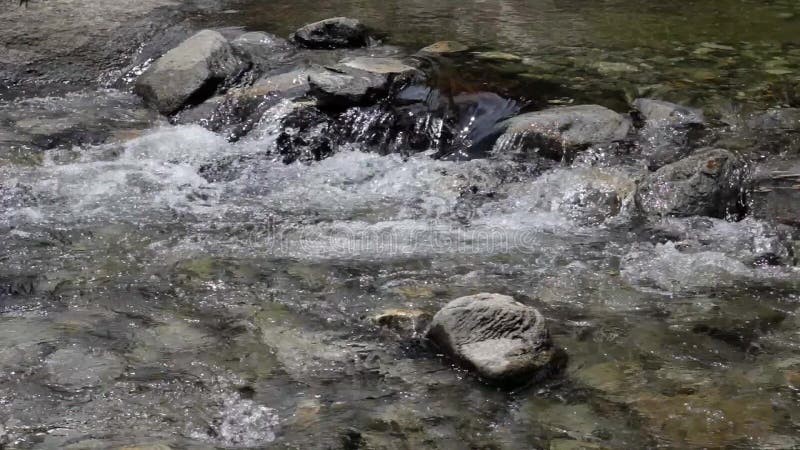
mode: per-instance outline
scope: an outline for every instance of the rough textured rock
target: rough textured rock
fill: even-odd
[[[543,316],[535,309],[519,303],[509,296],[485,293],[456,299],[444,306],[434,317],[427,335],[443,352],[476,372],[486,380],[504,385],[515,385],[538,380],[557,369],[560,357],[551,340]]]
[[[401,77],[415,73],[415,69],[404,64],[399,60],[388,58],[379,58],[362,57],[345,60],[335,66],[311,72],[308,79],[311,93],[319,99],[322,106],[344,107],[364,104],[386,93],[394,81]]]
[[[234,78],[245,69],[245,63],[235,55],[230,43],[218,32],[210,30],[203,30],[168,52],[153,64],[136,82],[135,91],[148,103],[164,114],[172,114],[188,103],[198,103],[213,94],[217,87],[227,79]]]
[[[730,214],[738,214],[741,209],[743,169],[740,159],[725,149],[706,149],[675,163],[667,165],[646,177],[641,183],[636,195],[637,204],[645,214],[659,216],[691,216],[696,215],[723,218]]]
[[[757,165],[752,177],[753,188],[749,200],[749,212],[756,217],[795,226],[800,226],[800,159],[784,160],[780,158]]]
[[[659,100],[640,98],[633,102],[633,115],[639,129],[641,152],[651,170],[656,170],[664,165],[672,163],[688,155],[704,135],[705,121],[702,111]]]
[[[498,127],[504,132],[495,146],[494,151],[501,154],[532,153],[555,159],[571,159],[576,152],[594,144],[620,140],[626,137],[631,125],[629,120],[616,112],[598,105],[578,105],[580,106],[558,107],[520,115],[502,122]]]
[[[423,53],[436,54],[448,54],[459,53],[467,51],[468,47],[465,45],[455,41],[440,41],[423,48],[419,51]]]
[[[336,17],[305,25],[296,31],[293,36],[293,40],[304,47],[316,49],[353,48],[366,46],[369,42],[369,37],[367,29],[361,22],[355,19],[342,17]]]

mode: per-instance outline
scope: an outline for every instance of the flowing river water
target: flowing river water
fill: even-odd
[[[800,446],[800,277],[788,238],[766,220],[748,216],[739,221],[705,218],[668,219],[656,226],[641,224],[625,199],[633,166],[602,163],[604,151],[547,169],[501,158],[434,159],[434,151],[370,153],[356,139],[320,162],[285,164],[275,153],[282,119],[292,108],[288,99],[271,105],[249,133],[234,142],[197,124],[175,125],[143,108],[126,84],[107,83],[52,95],[32,88],[0,102],[0,448],[420,448],[790,448]],[[390,51],[405,55],[437,40],[456,39],[484,53],[455,62],[442,76],[456,94],[496,93],[525,110],[566,103],[597,103],[625,113],[634,97],[651,96],[704,109],[725,145],[749,155],[754,165],[770,151],[798,152],[798,134],[755,136],[737,126],[750,113],[780,106],[800,106],[800,12],[797,1],[587,1],[583,0],[395,1],[337,0],[328,2],[244,0],[192,19],[193,27],[241,27],[285,36],[304,23],[337,15],[358,17],[381,34]],[[377,327],[369,318],[389,309],[436,311],[451,299],[480,292],[503,292],[540,309],[548,319],[554,341],[570,356],[564,374],[535,386],[510,392],[490,387],[452,365],[422,340]]]

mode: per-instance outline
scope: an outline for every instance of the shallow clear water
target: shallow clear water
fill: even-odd
[[[630,194],[641,167],[603,163],[603,152],[548,170],[495,158],[456,162],[431,159],[432,150],[411,156],[369,154],[356,144],[314,164],[283,164],[275,151],[279,120],[293,108],[287,101],[272,107],[252,132],[234,144],[196,125],[173,126],[143,110],[132,95],[111,89],[1,103],[0,118],[20,134],[0,135],[0,403],[0,448],[109,448],[158,442],[176,448],[752,448],[790,448],[800,445],[800,359],[798,301],[800,274],[773,227],[757,220],[675,219],[644,227],[632,215]],[[511,69],[470,55],[456,91],[502,91],[532,108],[559,101],[596,102],[623,109],[629,95],[662,95],[723,114],[793,102],[776,88],[798,82],[797,2],[403,2],[245,2],[210,22],[287,33],[301,23],[334,15],[356,15],[386,33],[385,41],[409,51],[439,39],[456,39],[483,49],[513,52],[528,59]],[[554,339],[571,357],[564,375],[538,386],[507,393],[490,387],[452,366],[423,343],[376,327],[369,318],[392,307],[433,312],[456,297],[481,292],[504,292],[540,309],[548,318]],[[103,140],[88,132],[77,146],[59,145],[59,132],[89,122],[102,124]],[[707,59],[714,66],[714,80],[684,81]],[[39,136],[50,150],[34,151],[20,143],[23,136]],[[763,254],[774,254],[786,264],[775,266],[755,264]]]
[[[599,102],[614,107],[641,95],[652,96],[726,112],[733,105],[772,105],[799,102],[800,62],[800,6],[793,0],[762,1],[746,0],[699,1],[694,2],[637,0],[632,1],[538,0],[439,1],[376,1],[354,0],[276,2],[257,0],[244,0],[233,5],[230,15],[212,21],[288,35],[301,24],[334,16],[358,17],[385,36],[386,42],[415,50],[440,40],[456,40],[479,50],[503,51],[522,57],[521,61],[483,59],[475,70],[485,76],[487,66],[504,74],[501,82],[495,84],[511,85],[522,84],[521,93],[533,97],[546,94],[540,91],[542,81],[564,86],[582,93],[578,100]]]

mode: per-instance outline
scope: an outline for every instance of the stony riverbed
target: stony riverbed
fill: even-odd
[[[698,37],[647,26],[668,13],[648,6],[636,14],[640,24],[612,34],[608,25],[623,9],[614,2],[602,13],[584,1],[465,5],[462,20],[443,19],[438,6],[411,2],[390,18],[381,6],[359,6],[343,0],[315,9],[304,2],[144,2],[122,10],[97,1],[71,26],[57,20],[72,2],[32,2],[0,14],[0,53],[0,334],[0,448],[454,448],[792,448],[800,445],[800,321],[798,317],[800,196],[799,42],[785,36],[800,14],[791,2],[752,7],[752,28],[735,34],[717,22]],[[498,374],[496,355],[479,352],[467,365],[427,323],[454,298],[495,292],[492,301],[524,318],[478,324],[472,334],[446,330],[466,343],[498,326],[524,329],[503,334],[562,355],[544,371]],[[712,11],[694,5],[671,19],[730,13],[721,5]],[[344,14],[362,19],[304,28],[302,24]],[[464,31],[475,22],[502,31],[490,42],[484,30]],[[550,33],[540,31],[548,21],[568,24]],[[81,41],[79,30],[103,21]],[[440,315],[433,324],[447,330],[447,320]]]

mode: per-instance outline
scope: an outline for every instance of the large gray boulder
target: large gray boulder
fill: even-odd
[[[642,154],[650,170],[656,170],[667,164],[675,162],[688,155],[704,135],[705,121],[702,111],[695,109],[660,100],[640,98],[633,101],[634,115],[639,121],[639,138]]]
[[[534,153],[550,158],[557,159],[572,158],[576,152],[584,149],[591,145],[622,140],[627,136],[631,126],[629,119],[607,108],[597,105],[577,105],[579,106],[558,107],[520,115],[499,123],[498,128],[502,133],[493,150],[497,153],[527,154]]]
[[[336,17],[305,25],[296,31],[292,37],[295,42],[307,48],[318,49],[352,48],[363,47],[369,43],[369,37],[367,28],[359,21],[355,19],[342,17]]]
[[[136,82],[135,92],[162,114],[172,114],[188,103],[199,103],[212,95],[218,86],[228,79],[236,77],[247,67],[246,63],[236,56],[231,45],[220,33],[210,30],[203,30],[188,39],[158,59]]]
[[[707,216],[721,218],[739,211],[744,174],[742,161],[728,150],[720,149],[705,149],[675,163],[669,164],[650,174],[641,182],[636,194],[636,203],[645,214],[656,216]]]
[[[558,369],[563,360],[562,355],[553,345],[542,314],[537,310],[516,301],[510,296],[483,293],[456,299],[444,306],[433,318],[427,336],[435,345],[450,357],[475,372],[487,381],[508,386],[517,385],[539,380]]]
[[[362,104],[387,92],[393,82],[402,77],[412,76],[417,70],[401,61],[393,58],[358,57],[345,60],[334,66],[311,72],[308,78],[311,94],[318,98],[322,106],[329,106],[344,107]]]

